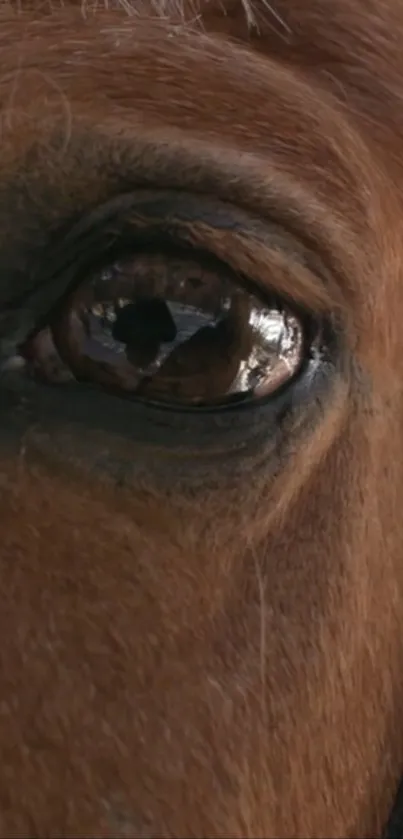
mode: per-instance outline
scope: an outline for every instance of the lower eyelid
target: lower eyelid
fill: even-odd
[[[126,440],[136,447],[140,446],[145,459],[155,449],[177,452],[179,457],[216,455],[220,452],[233,453],[242,460],[245,453],[256,450],[263,459],[281,437],[284,418],[288,417],[286,434],[292,433],[293,425],[315,422],[316,400],[330,398],[337,370],[337,346],[331,346],[323,357],[317,356],[310,360],[293,388],[280,389],[276,395],[258,405],[246,403],[234,410],[231,406],[218,412],[213,409],[194,410],[161,408],[149,401],[133,401],[110,395],[97,388],[72,382],[53,389],[27,376],[23,367],[3,372],[0,378],[0,387],[2,394],[0,413],[10,412],[10,423],[14,422],[13,417],[27,415],[27,422],[51,427],[72,423],[77,429],[90,429],[96,434],[110,433],[118,439]]]
[[[219,498],[226,498],[228,492],[242,493],[246,481],[252,481],[257,501],[261,490],[282,474],[289,460],[293,461],[301,447],[318,431],[322,440],[321,426],[328,412],[340,414],[347,399],[349,384],[340,365],[340,348],[338,337],[330,332],[322,355],[316,353],[309,359],[293,387],[280,389],[276,395],[256,406],[247,404],[234,410],[229,406],[224,410],[172,410],[147,402],[135,402],[112,396],[94,387],[73,382],[54,388],[35,381],[20,367],[0,375],[0,433],[7,450],[23,448],[30,459],[45,460],[49,467],[63,470],[64,475],[92,476],[136,491],[191,496],[219,490]]]

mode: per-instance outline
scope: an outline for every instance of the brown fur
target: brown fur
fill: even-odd
[[[273,0],[273,4],[210,0],[196,4],[34,2],[19,1],[0,9],[0,304],[24,300],[30,269],[39,271],[50,234],[124,191],[188,191],[200,202],[226,202],[236,208],[243,232],[217,232],[195,220],[188,235],[236,268],[319,312],[335,313],[343,331],[343,370],[308,422],[289,428],[287,450],[277,459],[275,442],[268,438],[258,455],[228,463],[213,452],[210,468],[196,446],[185,478],[177,456],[120,439],[104,425],[88,426],[14,408],[1,423],[0,837],[358,837],[379,835],[388,815],[403,767],[403,481],[402,438],[403,408],[403,200],[403,6],[400,0]],[[142,472],[120,482],[93,465],[106,449],[127,462],[143,461]],[[275,248],[266,232],[279,229],[285,246]],[[296,258],[303,249],[311,255],[308,267]],[[17,278],[10,289],[9,265]]]

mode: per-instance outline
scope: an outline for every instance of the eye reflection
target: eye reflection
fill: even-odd
[[[303,360],[304,344],[304,329],[300,318],[290,309],[276,302],[264,302],[245,288],[229,271],[203,266],[193,259],[143,252],[93,275],[70,294],[46,334],[40,333],[31,339],[28,354],[37,371],[50,381],[49,363],[45,374],[46,360],[51,335],[53,357],[57,355],[61,364],[78,380],[95,382],[104,387],[163,403],[196,405],[219,404],[269,395],[296,374]]]

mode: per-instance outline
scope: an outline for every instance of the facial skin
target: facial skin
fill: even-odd
[[[403,8],[399,0],[333,0],[287,0],[244,6],[237,0],[173,6],[144,3],[18,2],[3,5],[0,14],[0,348],[3,366],[0,381],[0,581],[0,837],[379,837],[388,816],[403,767],[403,535],[402,386],[402,179]],[[161,230],[214,257],[267,292],[274,292],[328,325],[326,350],[317,369],[266,402],[230,412],[172,411],[83,383],[45,384],[9,361],[76,280],[84,281],[96,263],[108,264],[107,243],[127,229],[137,236]],[[209,359],[211,380],[219,373]]]

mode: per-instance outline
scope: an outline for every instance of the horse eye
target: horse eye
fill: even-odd
[[[294,377],[303,363],[306,346],[305,328],[302,317],[274,298],[265,300],[227,270],[188,256],[176,256],[142,252],[94,273],[67,295],[47,326],[29,340],[23,352],[35,373],[50,382],[60,382],[69,377],[127,395],[177,407],[217,406],[269,396]]]

